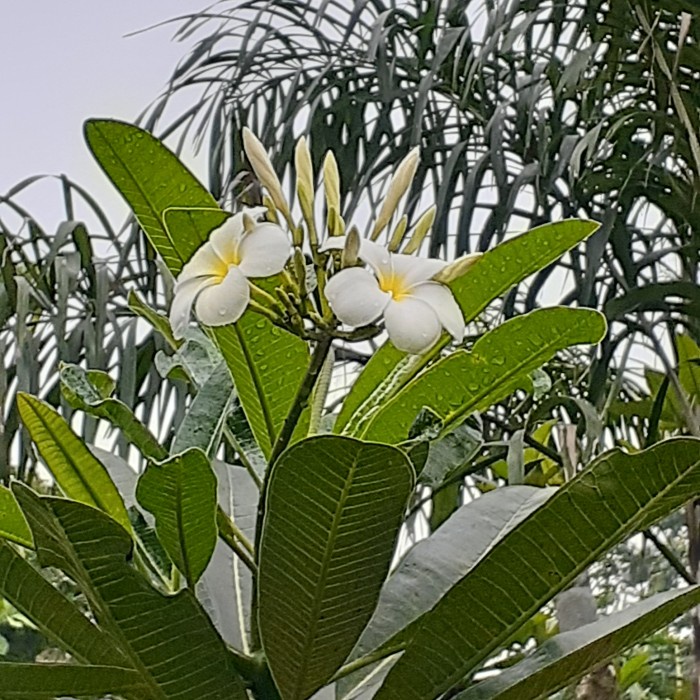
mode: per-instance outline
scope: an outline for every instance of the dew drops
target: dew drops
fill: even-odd
[[[227,311],[228,310],[224,307],[221,307],[218,311],[219,316],[223,317],[224,316],[226,315]]]

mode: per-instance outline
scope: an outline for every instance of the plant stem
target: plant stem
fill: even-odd
[[[354,672],[377,662],[387,659],[391,656],[404,650],[406,646],[400,645],[387,650],[383,649],[371,653],[361,657],[344,665],[334,674],[329,683],[340,679],[349,675]]]
[[[329,334],[319,340],[312,355],[307,371],[298,389],[291,407],[273,447],[268,466],[264,478],[259,501],[256,522],[254,553],[254,558],[256,569],[259,559],[259,554],[265,511],[266,497],[270,476],[276,461],[289,444],[293,435],[294,430],[304,409],[308,404],[317,379],[323,368],[327,356],[331,348],[333,339]],[[257,620],[257,596],[256,592],[257,582],[254,573],[253,590],[253,597],[251,609],[251,637],[253,650],[260,648],[260,641]]]
[[[257,566],[253,557],[253,548],[250,542],[240,530],[226,514],[220,506],[218,506],[216,516],[218,532],[221,538],[249,569],[255,577]]]

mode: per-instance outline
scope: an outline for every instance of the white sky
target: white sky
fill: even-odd
[[[126,210],[87,150],[82,135],[82,124],[88,117],[111,117],[132,121],[162,90],[179,59],[187,54],[189,46],[171,40],[177,25],[172,24],[127,37],[131,33],[177,16],[199,11],[212,4],[206,0],[13,0],[3,0],[0,21],[2,36],[0,43],[0,194],[5,194],[11,186],[32,175],[64,173],[87,188],[112,215],[112,224],[119,224]],[[52,231],[60,218],[56,183],[34,187],[23,201]]]

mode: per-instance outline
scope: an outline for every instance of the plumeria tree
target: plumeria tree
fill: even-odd
[[[163,445],[126,405],[113,396],[114,384],[106,373],[68,364],[61,368],[62,395],[77,411],[109,421],[149,463],[138,479],[127,461],[84,442],[49,404],[25,392],[17,398],[22,421],[61,493],[43,497],[18,481],[0,491],[0,594],[70,656],[67,664],[0,663],[0,693],[15,698],[115,695],[126,698],[342,698],[413,699],[541,698],[565,686],[700,602],[696,585],[660,594],[604,619],[554,636],[522,662],[497,675],[488,668],[514,638],[526,636],[534,615],[614,545],[660,519],[700,493],[700,441],[690,438],[665,440],[644,451],[608,451],[558,488],[519,484],[493,490],[459,508],[426,538],[409,546],[401,537],[426,490],[451,477],[450,441],[477,414],[513,394],[533,392],[537,368],[571,346],[594,346],[606,334],[605,318],[593,309],[550,307],[515,316],[465,345],[465,331],[490,302],[585,240],[598,228],[594,221],[566,220],[537,227],[482,254],[445,262],[416,255],[439,212],[430,207],[410,226],[401,209],[420,156],[412,150],[397,167],[377,216],[364,236],[340,214],[337,165],[331,152],[322,163],[322,192],[304,139],[295,146],[296,198],[289,202],[262,145],[248,130],[242,136],[248,162],[263,196],[233,214],[220,209],[211,195],[162,143],[138,127],[97,119],[86,124],[87,143],[105,172],[126,199],[174,283],[169,317],[136,302],[133,311],[160,333],[171,351],[157,360],[167,377],[190,386],[194,397],[171,443]],[[336,411],[327,401],[334,348],[385,338]],[[61,594],[48,575],[57,569],[72,580],[84,597],[85,607]]]

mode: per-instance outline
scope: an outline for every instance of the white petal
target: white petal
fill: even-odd
[[[228,264],[235,262],[238,256],[238,245],[245,231],[243,221],[243,211],[230,217],[221,225],[212,231],[209,238],[210,243],[214,250],[220,258]]]
[[[410,290],[410,296],[421,300],[430,305],[437,315],[443,327],[456,341],[461,342],[464,336],[465,325],[463,314],[452,293],[447,287],[436,282],[424,282],[416,285]]]
[[[291,250],[290,241],[286,233],[277,225],[270,223],[263,223],[256,226],[254,230],[244,236],[240,242],[238,252],[240,257],[239,270],[247,277],[267,277],[281,272],[290,256]]]
[[[184,266],[177,279],[175,291],[177,292],[179,285],[198,277],[203,277],[215,275],[224,275],[226,272],[226,266],[216,253],[211,243],[207,242],[198,249]]]
[[[395,277],[403,279],[404,286],[409,287],[417,283],[429,280],[448,264],[444,261],[433,258],[424,258],[411,255],[397,254],[393,254],[392,259],[393,270]]]
[[[436,313],[430,305],[419,299],[411,297],[405,297],[399,300],[391,300],[384,312],[385,325],[390,339],[397,349],[410,353],[419,354],[427,351],[440,337],[442,330],[440,321]]]
[[[358,257],[372,268],[379,279],[390,279],[392,274],[392,266],[394,255],[390,253],[386,247],[366,239],[361,239],[361,243]]]
[[[336,316],[341,322],[354,327],[365,326],[380,317],[391,297],[389,293],[381,291],[374,275],[363,268],[354,267],[341,270],[330,279],[325,288],[325,294],[332,309]]]
[[[212,277],[200,277],[190,279],[184,282],[178,282],[178,286],[175,293],[170,311],[169,319],[175,339],[182,338],[188,325],[193,304],[199,293],[207,287],[211,286],[216,284],[216,278]]]
[[[344,249],[346,238],[346,236],[332,236],[327,238],[319,247],[319,252],[326,252],[329,250],[340,250]]]
[[[221,283],[205,288],[198,296],[195,309],[198,319],[204,324],[210,326],[218,326],[232,323],[239,319],[247,307],[250,297],[249,285],[246,278],[237,267],[231,266],[228,273]]]

